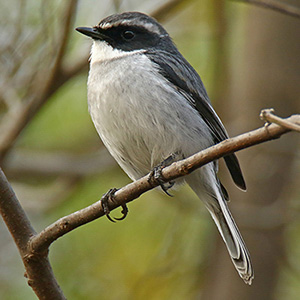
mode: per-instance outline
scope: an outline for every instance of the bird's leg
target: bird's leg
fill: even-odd
[[[110,210],[108,206],[108,202],[110,199],[113,203],[114,199],[114,195],[118,189],[114,188],[112,188],[106,193],[102,196],[101,201],[101,205],[106,216],[111,222],[116,222],[115,220],[119,220],[121,220],[125,219],[128,213],[128,209],[126,204],[121,205],[122,207],[122,211],[120,212],[124,215],[122,217],[118,218],[113,218],[115,219],[114,221],[109,215],[110,214]]]
[[[176,183],[173,181],[166,183],[162,175],[162,169],[170,165],[174,162],[177,155],[178,154],[173,153],[164,160],[157,166],[153,168],[153,169],[150,173],[148,180],[149,182],[154,181],[154,182],[158,182],[164,192],[169,196],[174,197],[167,191]]]

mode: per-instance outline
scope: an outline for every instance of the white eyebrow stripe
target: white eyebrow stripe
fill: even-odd
[[[160,35],[161,33],[161,32],[158,27],[154,24],[148,22],[146,23],[136,24],[136,21],[134,20],[128,20],[124,19],[126,20],[121,20],[117,22],[112,23],[114,24],[108,22],[100,24],[99,23],[99,27],[103,29],[107,29],[121,25],[134,26],[140,26],[145,28],[149,31]]]

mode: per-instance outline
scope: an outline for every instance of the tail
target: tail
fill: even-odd
[[[220,205],[219,208],[213,207],[207,207],[218,228],[219,231],[225,243],[233,263],[239,274],[245,283],[251,285],[254,275],[253,269],[249,253],[241,235],[225,201],[222,199],[218,201]]]
[[[187,177],[186,181],[202,201],[204,201],[205,205],[209,211],[225,243],[230,256],[233,263],[240,276],[244,281],[247,284],[251,285],[254,275],[253,269],[249,253],[237,226],[232,216],[222,193],[221,186],[217,179],[213,169],[212,164],[208,164]]]

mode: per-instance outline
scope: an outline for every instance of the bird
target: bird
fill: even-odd
[[[95,127],[103,143],[120,166],[134,182],[155,169],[192,155],[228,138],[227,132],[219,117],[213,108],[201,78],[195,70],[179,51],[166,30],[153,18],[141,12],[124,12],[106,17],[93,27],[77,27],[77,31],[93,39],[90,58],[90,67],[87,84],[88,109]],[[251,285],[254,274],[249,252],[238,228],[228,207],[228,194],[218,177],[218,162],[214,161],[185,176],[184,180],[202,201],[212,217],[225,244],[234,266],[245,283]],[[235,184],[242,190],[246,190],[246,186],[238,160],[234,153],[223,157]],[[180,180],[167,184],[161,183],[162,189],[166,191],[172,186],[181,184]]]

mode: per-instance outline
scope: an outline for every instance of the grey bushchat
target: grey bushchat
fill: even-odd
[[[197,73],[177,49],[166,30],[153,18],[138,12],[128,12],[112,15],[102,20],[98,25],[91,28],[83,27],[75,28],[81,33],[93,39],[88,80],[88,105],[92,120],[101,139],[113,157],[132,180],[136,180],[147,174],[156,167],[167,162],[180,160],[226,139],[228,135],[220,119],[213,108],[201,79]],[[213,161],[183,178],[204,203],[212,217],[225,243],[232,261],[240,276],[247,284],[251,284],[254,275],[249,253],[241,235],[227,205],[228,195],[217,176],[219,162]],[[236,185],[244,191],[246,187],[237,158],[233,153],[223,158]],[[167,185],[162,183],[165,192],[172,184]],[[183,180],[177,180],[176,184]]]

